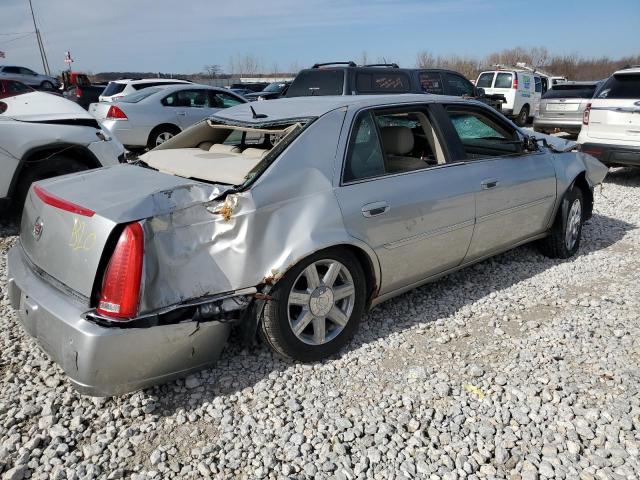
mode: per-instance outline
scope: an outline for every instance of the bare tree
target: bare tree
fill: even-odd
[[[425,50],[418,53],[416,60],[416,68],[435,68],[435,57],[429,52]]]
[[[363,50],[361,55],[360,62],[361,65],[367,65],[369,62],[369,58],[368,54],[366,50]]]
[[[212,79],[216,78],[221,72],[222,70],[220,66],[221,65],[214,64],[204,65],[204,72]]]

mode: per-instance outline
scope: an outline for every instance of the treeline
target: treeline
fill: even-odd
[[[456,55],[442,56],[436,56],[427,51],[418,52],[416,66],[420,68],[443,68],[458,71],[470,79],[475,79],[480,71],[490,68],[497,64],[514,65],[520,61],[558,76],[564,76],[571,80],[596,80],[608,77],[613,72],[628,65],[640,65],[640,55],[611,59],[606,57],[596,58],[589,58],[574,54],[557,55],[551,54],[546,47],[515,47],[490,54],[483,58]]]

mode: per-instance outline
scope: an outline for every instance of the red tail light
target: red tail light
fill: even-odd
[[[583,125],[589,125],[590,113],[591,108],[592,104],[590,103],[588,103],[583,113]]]
[[[37,184],[34,184],[33,189],[36,194],[44,203],[59,209],[71,212],[83,216],[92,217],[95,213],[94,211],[71,202],[48,192],[41,186]]]
[[[126,115],[118,106],[112,105],[109,109],[106,117],[107,119],[118,120],[125,120],[129,118]]]
[[[83,94],[82,95],[82,91],[80,87],[76,87],[75,90],[75,96],[78,98],[82,98]]]
[[[512,87],[513,89],[517,89],[518,87],[518,80],[517,75],[514,74],[513,77]]]
[[[141,278],[143,261],[144,237],[141,225],[136,222],[126,226],[119,238],[111,258],[107,266],[104,276],[97,309],[98,313],[112,318],[121,319],[134,317],[138,312]]]

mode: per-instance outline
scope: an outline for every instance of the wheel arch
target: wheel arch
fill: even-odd
[[[29,150],[22,156],[14,173],[9,189],[8,196],[12,198],[19,183],[30,164],[47,158],[54,155],[63,153],[84,164],[89,168],[98,168],[102,166],[97,157],[85,145],[61,142],[35,147]]]
[[[169,127],[178,131],[178,132],[182,132],[182,128],[181,128],[177,125],[173,123],[168,122],[164,122],[160,124],[159,124],[152,128],[148,136],[147,141],[147,145],[149,145],[151,141],[152,136],[156,133],[155,132],[164,127]]]

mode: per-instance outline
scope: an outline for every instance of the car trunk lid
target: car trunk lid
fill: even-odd
[[[80,294],[88,305],[97,275],[110,255],[120,225],[167,213],[215,198],[223,191],[220,187],[162,173],[135,165],[119,165],[77,174],[68,175],[38,182],[32,186],[25,204],[21,227],[21,243],[26,254],[35,269],[54,284],[68,288]]]

